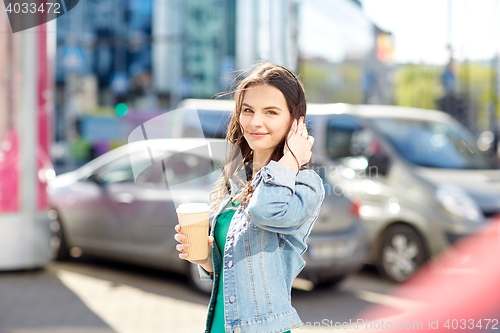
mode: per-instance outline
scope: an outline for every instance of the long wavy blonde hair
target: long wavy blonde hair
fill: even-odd
[[[284,136],[271,155],[271,160],[277,161],[283,157],[284,144],[287,144],[286,138],[294,120],[298,120],[302,116],[306,116],[306,98],[303,85],[296,74],[285,67],[269,63],[260,63],[255,65],[253,71],[238,84],[237,88],[233,91],[236,104],[227,130],[226,141],[232,144],[227,158],[225,162],[224,169],[216,183],[215,188],[210,194],[211,206],[211,210],[215,211],[225,197],[229,192],[230,188],[229,179],[232,179],[242,166],[247,166],[253,159],[252,150],[243,135],[244,131],[239,121],[241,111],[245,92],[251,85],[263,85],[268,84],[273,86],[281,91],[285,99],[291,115],[291,119]],[[242,206],[246,205],[255,189],[251,186],[252,170],[247,171],[246,188],[238,193],[234,200],[236,202],[242,202]],[[301,166],[301,169],[305,169],[309,162]],[[243,160],[242,162],[239,157],[240,152]]]

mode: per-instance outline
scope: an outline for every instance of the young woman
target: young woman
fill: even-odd
[[[251,332],[284,332],[303,324],[291,303],[291,292],[292,282],[306,264],[301,256],[307,248],[306,240],[317,217],[325,194],[322,181],[314,171],[305,167],[311,160],[314,138],[308,135],[304,120],[306,112],[306,100],[303,86],[296,75],[284,67],[266,63],[257,66],[250,75],[241,81],[235,93],[236,106],[228,128],[227,141],[233,144],[228,159],[211,198],[214,213],[208,242],[211,246],[211,254],[207,260],[189,260],[199,265],[201,278],[210,280],[213,284],[205,333],[228,332],[240,333]],[[188,260],[188,253],[182,253],[189,245],[177,224],[175,239],[182,244],[177,245],[180,258]]]

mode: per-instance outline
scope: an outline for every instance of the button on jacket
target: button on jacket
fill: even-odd
[[[309,169],[299,171],[296,176],[292,170],[275,161],[271,161],[257,172],[251,184],[256,189],[246,207],[239,207],[233,217],[228,231],[225,248],[222,252],[213,241],[211,254],[215,273],[208,274],[200,265],[199,270],[202,280],[210,280],[212,284],[212,294],[209,305],[206,327],[206,333],[210,332],[218,285],[219,273],[222,265],[223,271],[225,330],[229,332],[260,332],[282,332],[299,326],[303,324],[291,303],[291,294],[292,282],[306,264],[301,255],[307,250],[306,240],[318,215],[325,193],[322,181],[314,171]],[[232,188],[212,217],[212,224],[210,234],[214,235],[215,224],[219,215],[231,204],[231,199],[244,187],[233,180],[237,177],[246,177],[247,172],[252,170],[250,165],[242,169],[229,181]]]

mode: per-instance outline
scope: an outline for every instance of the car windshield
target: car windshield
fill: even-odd
[[[376,118],[368,120],[386,139],[404,159],[414,164],[425,167],[449,169],[498,169],[498,161],[491,159],[477,148],[476,141],[471,133],[466,129],[460,125],[435,121],[425,120],[397,118]]]
[[[202,128],[205,138],[226,138],[227,129],[231,116],[232,112],[230,111],[224,112],[220,111],[204,110],[198,110],[198,113]]]

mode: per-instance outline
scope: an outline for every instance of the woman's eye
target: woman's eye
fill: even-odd
[[[276,114],[278,114],[274,111],[269,111],[269,113]]]
[[[243,112],[252,112],[252,110],[250,109],[244,109]]]

